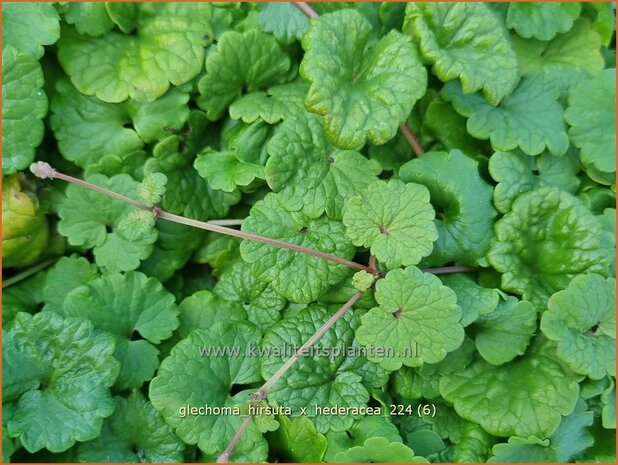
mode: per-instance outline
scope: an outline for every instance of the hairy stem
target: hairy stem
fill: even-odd
[[[293,356],[288,359],[270,378],[258,391],[252,395],[252,399],[256,400],[260,400],[264,399],[272,387],[304,353],[316,343],[362,296],[363,291],[358,291],[335,313],[295,352]]]
[[[224,226],[237,226],[242,225],[242,224],[244,220],[242,219],[221,219],[219,220],[209,220],[208,223],[211,224],[219,225]]]
[[[462,272],[466,272],[475,271],[477,268],[470,266],[446,266],[448,267],[427,268],[422,271],[434,274],[445,274]]]
[[[243,421],[235,433],[233,437],[228,445],[224,451],[217,459],[217,463],[228,463],[229,458],[234,449],[239,441],[242,435],[251,422],[252,416],[253,415],[247,414]]]
[[[422,147],[417,138],[405,122],[399,128],[401,133],[405,138],[417,157],[419,157],[425,153],[424,149]]]
[[[34,174],[43,178],[55,178],[70,182],[111,197],[141,209],[153,212],[159,218],[194,227],[227,235],[270,245],[318,257],[356,270],[373,271],[370,267],[327,253],[295,244],[250,233],[241,231],[220,225],[219,221],[212,223],[192,219],[166,212],[157,207],[152,207],[140,202],[97,185],[56,171],[47,164],[38,161],[37,166],[31,169]]]
[[[263,400],[267,395],[269,391],[282,376],[294,365],[296,361],[308,351],[358,300],[359,300],[364,291],[358,291],[311,336],[266,382],[249,398],[255,401]],[[250,423],[251,417],[248,415],[240,426],[224,451],[219,457],[217,463],[227,463],[230,455],[233,451],[243,433]]]
[[[35,274],[51,265],[57,261],[59,257],[57,257],[42,262],[30,268],[7,279],[2,281],[2,290],[21,281]]]
[[[294,5],[300,10],[307,16],[310,18],[316,17],[319,15],[318,14],[308,3],[304,2],[294,2]]]

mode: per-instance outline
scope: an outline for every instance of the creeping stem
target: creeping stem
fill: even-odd
[[[287,249],[314,256],[357,270],[362,270],[372,273],[373,269],[368,266],[327,253],[295,244],[250,233],[241,231],[221,225],[225,220],[209,222],[200,221],[163,211],[158,207],[152,207],[108,189],[54,170],[50,165],[39,161],[30,169],[34,174],[43,178],[54,178],[63,180],[103,194],[134,206],[140,209],[152,212],[158,218],[206,230]],[[233,220],[235,225],[237,220]]]
[[[299,357],[314,345],[362,296],[363,291],[358,291],[311,336],[259,389],[249,398],[254,401],[258,401],[264,399],[272,387],[291,367],[297,361]],[[233,451],[244,431],[250,425],[251,416],[248,414],[238,429],[230,442],[224,451],[217,459],[217,463],[227,463],[230,455]]]

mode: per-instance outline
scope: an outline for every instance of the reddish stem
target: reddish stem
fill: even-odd
[[[399,128],[401,133],[405,138],[417,157],[422,156],[425,152],[419,142],[417,138],[405,122]]]
[[[307,17],[311,18],[319,16],[318,15],[318,14],[308,3],[304,2],[294,2],[295,6],[304,13]]]

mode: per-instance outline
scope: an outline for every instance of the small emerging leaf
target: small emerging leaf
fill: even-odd
[[[141,183],[137,187],[137,193],[139,196],[147,205],[152,206],[159,203],[166,190],[167,178],[164,174],[156,172],[147,175]]]

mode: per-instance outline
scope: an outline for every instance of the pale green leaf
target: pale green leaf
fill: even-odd
[[[331,146],[324,135],[319,118],[313,115],[299,115],[287,119],[275,132],[267,147],[270,156],[265,167],[266,180],[273,191],[280,192],[279,198],[284,206],[294,212],[302,209],[304,213],[313,218],[318,218],[324,211],[330,219],[341,219],[346,202],[353,196],[369,185],[382,170],[376,160],[369,160],[356,151],[342,151]]]
[[[541,74],[524,78],[510,96],[504,99],[498,107],[494,107],[477,94],[466,95],[458,84],[454,82],[446,83],[441,96],[452,103],[457,112],[468,118],[467,129],[472,136],[485,140],[489,139],[494,151],[510,151],[518,147],[527,155],[537,155],[547,148],[553,155],[562,155],[567,151],[569,143],[563,118],[563,109],[558,100],[558,90],[547,84]]]
[[[447,353],[457,349],[463,342],[464,332],[460,322],[462,309],[457,305],[455,293],[441,283],[439,279],[414,267],[408,267],[404,270],[398,269],[388,272],[385,278],[377,281],[375,297],[380,307],[373,308],[361,318],[362,325],[356,330],[356,338],[364,345],[383,349],[383,355],[368,353],[368,359],[391,371],[399,369],[403,363],[408,366],[419,366],[425,363],[436,363],[444,359]]]
[[[375,43],[370,42],[372,27],[369,21],[360,13],[355,10],[342,10],[313,19],[309,28],[303,37],[302,43],[305,53],[300,66],[300,75],[311,84],[305,103],[308,110],[323,116],[326,135],[331,143],[339,148],[356,150],[361,148],[367,140],[378,145],[386,142],[395,136],[398,126],[406,120],[414,104],[426,91],[427,77],[416,51],[408,39],[397,31],[392,31]]]
[[[13,46],[21,52],[36,60],[42,57],[44,53],[44,45],[52,45],[59,39],[60,31],[59,16],[53,4],[46,2],[32,2],[14,3],[2,3],[2,36],[3,50],[8,46]],[[3,66],[5,66],[3,58]]]
[[[527,3],[521,2],[509,4],[506,19],[506,25],[516,31],[518,35],[524,38],[533,38],[541,40],[550,40],[558,33],[565,33],[570,30],[574,22],[579,16],[581,9],[581,4],[577,2],[568,3],[564,2],[531,2]]]
[[[347,274],[347,270],[343,265],[305,254],[252,241],[244,240],[240,248],[242,259],[251,264],[253,275],[263,281],[270,283],[278,293],[294,302],[307,303],[315,300],[331,286],[339,281]],[[248,218],[243,221],[242,231],[257,234],[336,255],[346,259],[351,259],[356,249],[345,236],[343,224],[325,218],[311,219],[302,212],[292,212],[283,207],[275,194],[268,194],[264,199],[254,205]]]
[[[367,380],[363,380],[361,366],[368,363],[364,357],[360,357],[355,354],[349,355],[348,348],[353,347],[354,327],[359,323],[348,313],[333,325],[320,340],[316,350],[330,348],[330,353],[313,351],[302,357],[291,367],[269,391],[268,398],[291,408],[294,414],[299,414],[301,408],[306,407],[307,413],[315,424],[319,432],[325,432],[330,430],[341,431],[351,426],[354,420],[354,415],[313,415],[315,406],[324,407],[340,406],[345,407],[365,407],[369,399]],[[334,313],[322,305],[313,305],[280,321],[268,330],[264,336],[262,344],[261,374],[266,379],[270,378],[275,372],[289,357],[289,348],[299,348]]]
[[[493,366],[484,361],[478,361],[462,372],[454,373],[440,380],[440,392],[445,399],[453,403],[456,411],[463,418],[481,425],[486,431],[495,436],[509,436],[513,435],[546,437],[552,434],[560,424],[562,417],[573,412],[578,399],[579,387],[572,375],[566,373],[558,363],[543,355],[532,354],[501,366]]]
[[[343,219],[347,235],[355,245],[371,248],[371,253],[389,268],[417,264],[421,258],[430,254],[433,248],[433,242],[439,237],[433,221],[435,213],[429,202],[429,192],[426,187],[413,183],[405,184],[397,179],[388,181],[377,181],[371,184],[359,195],[349,199]]]
[[[180,85],[190,81],[202,70],[206,47],[212,40],[213,33],[211,23],[213,6],[207,3],[167,3],[159,5],[140,3],[135,8],[139,10],[136,33],[129,35],[113,31],[96,38],[81,35],[69,28],[64,29],[58,44],[58,59],[73,83],[82,94],[93,95],[106,102],[121,102],[130,97],[139,101],[153,101],[165,93],[171,85]]]
[[[597,33],[592,29],[589,21],[583,18],[576,21],[567,33],[557,35],[553,40],[548,42],[535,39],[523,39],[516,35],[511,36],[513,46],[517,55],[521,73],[525,75],[556,64],[581,68],[594,73],[604,68],[604,61],[600,51],[601,39]]]
[[[93,249],[96,264],[108,272],[133,270],[139,266],[140,262],[149,256],[152,250],[152,244],[157,240],[157,231],[153,230],[137,240],[130,240],[118,228],[119,224],[127,213],[136,208],[117,200],[111,199],[103,194],[85,189],[72,183],[66,190],[66,197],[62,199],[58,208],[58,213],[61,219],[58,225],[58,231],[67,238],[70,244]],[[89,177],[88,181],[124,195],[135,198],[138,183],[126,174],[117,175],[110,178],[99,174]]]
[[[217,190],[222,190],[226,192],[233,192],[239,186],[246,186],[250,184],[257,178],[264,179],[264,167],[253,163],[247,163],[238,159],[234,153],[229,151],[221,152],[215,151],[211,149],[207,149],[196,157],[194,165],[200,176],[207,179],[211,188]]]
[[[615,376],[616,355],[615,350],[616,327],[615,296],[616,282],[614,278],[604,278],[595,274],[576,276],[565,289],[551,296],[548,303],[548,309],[542,316],[541,329],[548,338],[558,342],[557,353],[561,360],[575,373],[586,375],[592,379],[600,379],[607,375]]]
[[[280,83],[290,67],[290,60],[272,36],[256,30],[252,30],[242,33],[230,30],[225,32],[218,41],[216,51],[209,55],[206,61],[206,75],[199,81],[198,88],[201,95],[197,101],[199,106],[206,111],[209,119],[214,120],[219,119],[225,110],[231,103],[242,95],[244,88],[249,92]]]
[[[489,171],[493,179],[498,183],[493,192],[493,202],[499,212],[506,213],[510,210],[513,202],[522,193],[542,187],[553,186],[560,188],[565,191],[574,194],[581,182],[576,175],[580,167],[576,156],[570,153],[564,156],[555,156],[549,153],[544,153],[535,158],[530,157],[518,151],[512,152],[497,152],[492,155],[489,161]]]
[[[521,194],[513,204],[510,212],[495,224],[496,240],[492,246],[488,255],[489,263],[502,274],[502,289],[513,292],[534,303],[538,306],[544,306],[550,296],[557,291],[565,288],[573,277],[578,274],[594,272],[605,274],[609,272],[610,254],[607,232],[603,231],[599,220],[578,200],[570,194],[553,187],[546,187]]]
[[[569,104],[564,116],[566,122],[570,125],[569,134],[572,144],[580,149],[580,156],[582,163],[585,167],[591,166],[604,173],[614,173],[616,169],[616,107],[615,103],[616,81],[616,69],[606,69],[589,80],[583,80],[569,91]]]
[[[495,105],[511,93],[519,80],[516,57],[509,40],[506,28],[485,4],[468,2],[456,3],[436,3],[414,2],[407,4],[404,31],[416,39],[423,57],[430,62],[436,75],[444,82],[459,78],[464,93],[468,94],[482,90],[483,94],[488,101]]]

